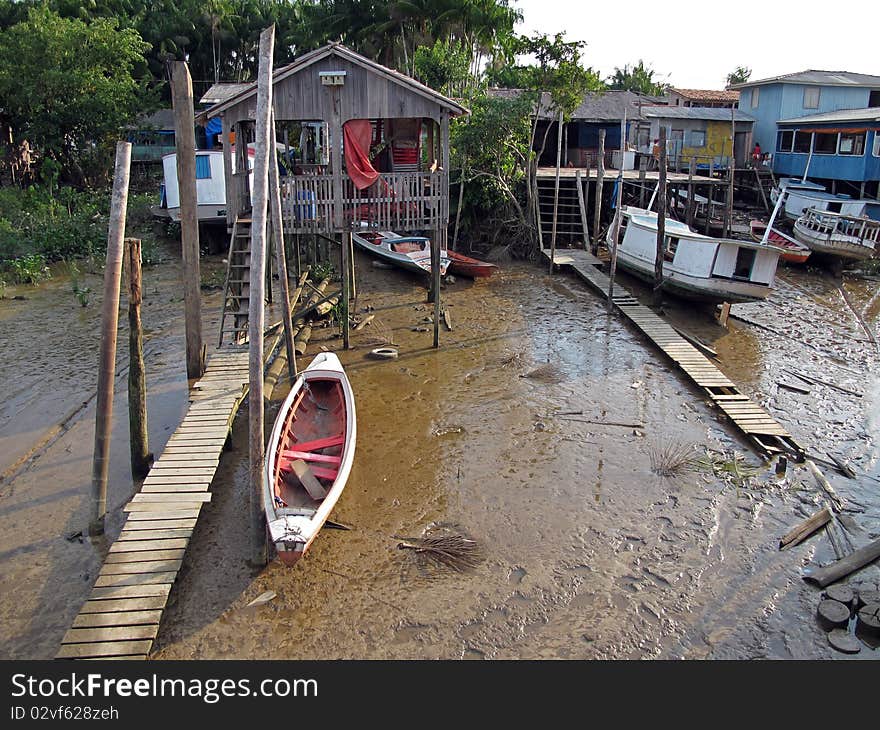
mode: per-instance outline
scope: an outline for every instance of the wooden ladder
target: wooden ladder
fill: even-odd
[[[227,261],[227,268],[222,311],[219,332],[218,347],[223,345],[224,335],[230,335],[232,344],[241,344],[246,341],[248,329],[249,291],[251,255],[250,248],[251,218],[238,216],[235,220],[231,235]],[[232,321],[227,325],[227,317]]]
[[[755,165],[754,170],[757,186],[767,213],[771,211],[771,207],[769,203],[769,196],[770,192],[776,184],[775,176],[771,170],[763,170]]]

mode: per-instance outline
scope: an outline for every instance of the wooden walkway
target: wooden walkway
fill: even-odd
[[[765,410],[751,401],[749,397],[739,392],[736,385],[725,376],[712,361],[649,308],[639,303],[629,290],[615,282],[611,300],[616,308],[660,349],[699,386],[732,421],[754,447],[767,456],[790,452],[799,462],[804,456],[804,451],[784,428]],[[578,249],[562,249],[555,252],[554,265],[571,268],[577,276],[607,299],[610,279],[598,269],[602,262],[587,251]],[[551,256],[549,248],[541,252],[549,263]]]
[[[209,489],[236,413],[247,392],[248,378],[248,349],[224,347],[209,358],[204,376],[196,383],[190,394],[191,405],[185,417],[173,434],[160,458],[155,462],[140,490],[125,507],[127,518],[121,534],[111,548],[90,594],[63,640],[56,658],[77,659],[146,659],[158,631],[162,614],[202,507],[212,499]]]

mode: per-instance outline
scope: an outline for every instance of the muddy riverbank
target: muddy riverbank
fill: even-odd
[[[780,483],[685,379],[575,279],[511,262],[489,281],[458,280],[443,291],[455,329],[441,332],[441,350],[431,349],[430,312],[421,283],[399,271],[375,269],[358,254],[359,311],[370,306],[375,322],[353,336],[354,349],[341,354],[356,395],[359,437],[354,469],[333,518],[354,526],[352,531],[324,530],[305,559],[292,570],[275,563],[257,573],[248,566],[246,411],[241,414],[212,488],[214,498],[201,517],[160,629],[154,658],[837,658],[813,618],[819,593],[802,582],[799,569],[812,559],[831,560],[827,537],[818,536],[789,552],[777,552],[777,538],[814,508],[819,495],[800,468]],[[724,331],[703,312],[670,303],[665,312],[719,349],[721,370],[768,407],[803,442],[851,458],[858,471],[876,477],[875,349],[836,304],[837,291],[825,277],[789,270],[771,304],[735,306],[733,312],[782,334],[736,320]],[[0,656],[12,658],[51,658],[94,579],[106,544],[64,538],[87,524],[94,404],[86,405],[41,455],[0,490]],[[62,281],[27,291],[28,302],[0,301],[0,381],[13,396],[0,407],[0,469],[6,470],[94,390],[98,311],[74,307]],[[151,447],[159,449],[186,409],[182,316],[176,262],[148,271],[145,313]],[[481,542],[486,558],[472,574],[436,570],[398,549],[396,535],[416,535],[435,524],[457,526]],[[111,538],[121,523],[121,507],[134,488],[128,470],[124,383],[119,380],[111,470]],[[865,507],[854,517],[868,536],[880,530],[877,482],[829,476],[840,493]],[[671,442],[694,445],[697,463],[687,473],[664,479],[652,471],[652,451]],[[817,387],[807,396],[777,389],[782,367],[811,373],[864,393],[860,399]],[[846,281],[847,292],[873,328],[877,308],[869,282]],[[380,339],[400,346],[400,359],[378,363],[364,356]],[[317,331],[303,365],[318,349],[341,346],[332,327]],[[219,295],[206,295],[205,330],[213,344]],[[268,589],[278,596],[262,607],[246,608],[247,602]],[[736,469],[752,478],[730,475],[734,451],[745,456]],[[858,577],[877,581],[880,571],[871,567]],[[525,377],[550,361],[543,377]]]

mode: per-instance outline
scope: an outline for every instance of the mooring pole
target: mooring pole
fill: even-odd
[[[728,193],[727,197],[724,230],[724,237],[729,237],[731,233],[732,225],[734,194],[735,160],[735,109],[731,106],[731,151],[729,169]]]
[[[180,204],[185,318],[187,376],[191,379],[201,377],[205,366],[205,350],[202,337],[200,292],[198,209],[196,184],[194,120],[192,82],[188,67],[184,61],[174,62],[172,76],[172,100],[174,113],[177,159],[177,173]]]
[[[599,146],[597,162],[597,178],[594,203],[593,232],[591,248],[591,252],[595,255],[598,251],[601,226],[601,208],[602,204],[605,168],[604,167],[605,144],[606,138],[606,131],[604,128],[599,130]]]
[[[666,128],[661,124],[659,137],[660,153],[660,163],[658,191],[657,233],[655,258],[653,300],[655,306],[659,306],[662,301],[662,291],[665,238],[665,219],[667,212],[667,171]]]
[[[146,379],[143,352],[143,339],[141,315],[142,293],[141,243],[139,239],[130,238],[125,240],[126,264],[128,279],[129,362],[128,383],[128,397],[131,465],[132,475],[136,478],[143,478],[148,473],[153,456],[148,452],[148,438],[146,396]]]
[[[294,339],[291,316],[289,285],[283,225],[280,184],[277,161],[275,153],[277,136],[273,114],[270,122],[271,150],[269,157],[269,177],[270,213],[281,296],[282,314],[285,337],[285,343],[288,360],[288,368],[291,384],[295,378],[296,374]]]
[[[249,446],[250,468],[250,507],[252,550],[252,564],[261,565],[266,563],[266,534],[264,525],[262,483],[265,457],[264,443],[263,346],[265,266],[266,258],[266,221],[268,204],[270,128],[272,111],[272,60],[275,28],[274,24],[260,34],[259,67],[256,108],[256,138],[253,174],[254,183],[251,236],[250,295],[248,316],[249,354]]]
[[[613,246],[611,249],[611,256],[607,302],[607,306],[609,313],[613,310],[613,299],[614,283],[616,271],[619,240],[619,236],[622,220],[622,206],[624,175],[624,166],[622,158],[618,175],[618,186],[616,199],[615,214],[613,222],[614,227],[613,232]],[[621,158],[623,154],[626,136],[626,110],[624,110],[624,115],[621,124]]]
[[[347,351],[350,347],[350,320],[349,315],[350,299],[350,286],[351,250],[352,246],[351,231],[343,231],[340,236],[341,254],[341,296],[339,300],[341,312],[340,311],[343,340],[343,348]]]
[[[559,195],[562,139],[563,112],[560,109],[558,120],[557,135],[557,150],[554,193],[553,212],[551,235],[551,242],[550,273],[552,275],[554,266],[557,230],[557,222]]]
[[[103,535],[106,510],[110,439],[112,421],[118,317],[123,256],[123,243],[126,219],[131,153],[131,143],[119,142],[116,148],[116,156],[105,267],[100,350],[99,360],[95,434],[92,479],[92,513],[89,528],[89,535]]]

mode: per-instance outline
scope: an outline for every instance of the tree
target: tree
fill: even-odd
[[[613,90],[627,90],[647,95],[660,96],[666,94],[670,85],[655,81],[654,76],[656,72],[640,59],[636,65],[631,68],[627,65],[622,68],[615,67],[615,72],[608,80],[609,88]]]
[[[41,160],[66,179],[80,185],[99,183],[110,169],[114,143],[137,114],[151,110],[151,98],[144,81],[136,80],[134,73],[148,47],[134,30],[118,28],[115,20],[99,18],[87,24],[80,20],[63,18],[44,6],[30,9],[26,19],[0,32],[0,95],[5,119],[12,131],[14,145],[27,142]]]
[[[447,95],[462,96],[469,83],[469,54],[463,43],[453,41],[439,40],[432,46],[420,46],[416,48],[413,60],[414,74],[415,78],[430,87]]]
[[[727,75],[726,79],[728,87],[737,84],[746,83],[751,76],[752,70],[744,66],[738,66],[736,69]]]

